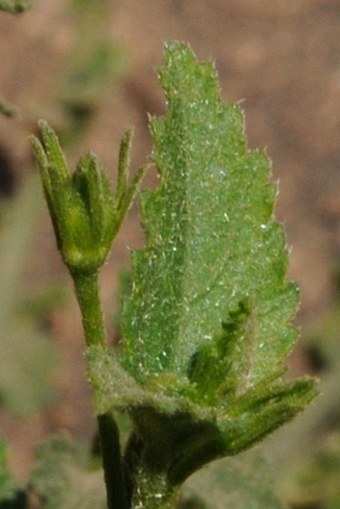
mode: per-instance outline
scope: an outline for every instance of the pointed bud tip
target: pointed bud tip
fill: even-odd
[[[39,119],[37,123],[39,128],[39,130],[51,129],[48,123],[43,119]]]

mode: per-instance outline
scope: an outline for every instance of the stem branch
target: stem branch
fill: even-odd
[[[104,478],[106,487],[108,509],[127,509],[125,489],[125,482],[123,470],[119,439],[119,429],[111,413],[108,412],[97,417],[98,422]],[[71,274],[73,279],[77,298],[81,312],[85,338],[87,346],[106,346],[107,342],[104,324],[104,316],[99,296],[98,285],[98,275],[96,271],[92,273],[83,273]]]

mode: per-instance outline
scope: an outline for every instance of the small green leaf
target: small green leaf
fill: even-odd
[[[189,379],[193,386],[193,395],[196,393],[198,400],[204,400],[208,404],[216,403],[222,396],[224,400],[229,396],[234,397],[242,382],[243,373],[247,372],[248,367],[250,342],[248,337],[250,334],[249,328],[250,308],[248,301],[240,302],[236,309],[231,311],[227,320],[222,323],[222,333],[214,340],[204,343],[195,353],[191,359],[188,374]],[[239,346],[239,337],[243,338],[242,344]]]

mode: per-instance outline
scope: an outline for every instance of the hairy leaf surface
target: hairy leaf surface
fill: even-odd
[[[220,97],[215,70],[211,63],[199,63],[186,45],[175,43],[166,47],[166,66],[158,73],[167,98],[167,111],[164,117],[151,119],[151,128],[155,144],[153,159],[160,175],[160,184],[156,191],[143,192],[141,200],[142,222],[146,236],[146,248],[133,254],[133,284],[131,296],[125,299],[122,320],[124,347],[119,361],[110,349],[92,347],[87,350],[88,376],[94,389],[96,410],[100,414],[113,410],[127,412],[133,421],[136,435],[143,451],[128,451],[132,458],[140,457],[140,470],[147,476],[156,467],[168,488],[176,486],[209,461],[245,450],[301,411],[316,393],[314,380],[306,378],[288,382],[283,379],[285,358],[293,346],[297,335],[291,323],[296,308],[298,293],[295,286],[286,282],[287,252],[282,227],[272,218],[276,188],[270,180],[270,165],[264,152],[247,150],[243,129],[243,119],[238,105],[225,105]]]
[[[134,288],[131,298],[125,303],[124,316],[125,349],[123,365],[142,382],[149,374],[168,372],[182,373],[187,370],[191,357],[198,349],[221,333],[221,324],[241,302],[247,301],[248,313],[247,322],[237,340],[237,363],[243,365],[243,374],[247,384],[251,385],[278,367],[295,342],[297,331],[289,324],[296,309],[298,294],[295,285],[285,283],[287,255],[283,230],[272,218],[276,188],[270,180],[270,165],[264,152],[247,150],[243,127],[243,117],[238,105],[224,103],[221,99],[214,67],[211,63],[198,63],[188,46],[176,43],[166,46],[166,66],[158,73],[168,101],[166,116],[150,120],[155,145],[153,159],[160,175],[160,186],[155,192],[144,192],[142,196],[142,220],[147,240],[146,248],[133,254]]]

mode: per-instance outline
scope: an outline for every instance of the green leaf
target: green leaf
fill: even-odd
[[[123,364],[139,381],[145,381],[149,373],[175,372],[185,373],[192,357],[198,349],[220,334],[222,321],[246,299],[248,309],[247,335],[238,338],[239,362],[246,363],[243,377],[249,387],[262,378],[263,374],[277,369],[294,345],[297,334],[291,322],[299,298],[295,285],[286,283],[287,255],[283,230],[272,218],[276,188],[269,178],[270,165],[264,152],[247,150],[243,130],[243,116],[237,104],[226,105],[221,101],[214,66],[210,63],[198,63],[191,50],[183,44],[169,44],[166,51],[167,66],[158,73],[166,94],[168,110],[165,117],[152,119],[151,128],[155,143],[153,158],[160,174],[160,187],[154,192],[144,192],[142,196],[142,221],[147,239],[147,247],[133,254],[134,289],[131,299],[125,303],[124,317],[125,351]]]
[[[38,463],[32,475],[32,488],[45,502],[46,509],[91,509],[95,507],[99,509],[106,509],[106,500],[101,471],[89,469],[87,453],[79,447],[65,434],[60,434],[49,439],[38,446],[36,454]]]
[[[94,387],[97,413],[103,413],[112,409],[127,412],[133,421],[143,447],[136,473],[157,471],[168,488],[178,485],[205,463],[226,455],[234,455],[248,448],[301,411],[317,392],[313,380],[306,378],[289,382],[284,381],[285,361],[298,336],[292,323],[298,300],[296,285],[285,282],[288,259],[283,228],[272,218],[276,189],[270,178],[270,165],[264,152],[247,150],[241,111],[237,105],[225,105],[221,99],[215,70],[211,63],[199,63],[190,49],[182,43],[172,43],[166,47],[166,66],[158,73],[167,98],[167,111],[164,117],[150,119],[155,144],[153,158],[160,175],[160,184],[156,191],[143,192],[141,197],[142,221],[146,237],[146,248],[133,253],[133,290],[123,307],[123,355],[117,360],[110,351],[98,348],[89,349],[87,355],[89,379]],[[144,482],[152,486],[152,478]]]

